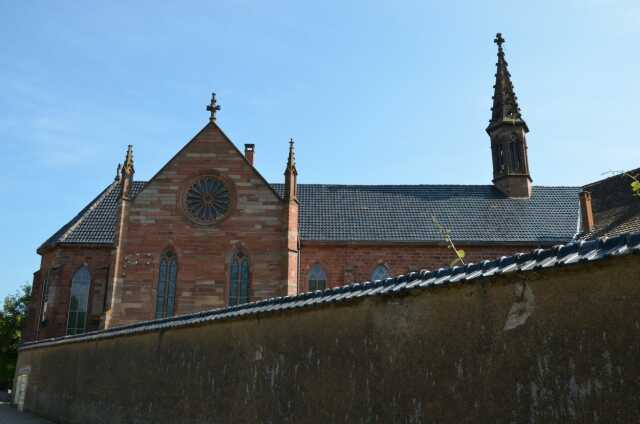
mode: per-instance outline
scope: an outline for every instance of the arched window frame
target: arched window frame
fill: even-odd
[[[51,275],[51,270],[47,270],[44,274],[44,279],[42,285],[41,307],[40,310],[40,319],[39,321],[41,326],[45,326],[47,323],[47,316],[49,296],[49,291]]]
[[[173,249],[166,249],[160,257],[156,291],[156,307],[155,318],[159,319],[173,316],[175,312],[175,300],[177,280],[178,265],[177,256]]]
[[[307,279],[308,289],[310,291],[322,290],[326,289],[327,283],[327,275],[323,267],[318,263],[316,263],[310,268]]]
[[[374,281],[383,280],[390,277],[391,275],[389,267],[385,264],[384,263],[380,263],[376,265],[372,271],[371,276],[371,281]],[[384,272],[384,276],[382,276],[382,271]]]
[[[250,265],[250,261],[248,253],[242,249],[236,249],[231,256],[229,264],[228,306],[233,306],[248,303],[250,298],[251,278]]]
[[[67,326],[67,335],[82,334],[86,329],[89,300],[91,285],[91,274],[88,265],[85,263],[74,272],[71,281],[69,299]]]

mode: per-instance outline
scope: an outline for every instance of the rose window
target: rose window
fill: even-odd
[[[230,194],[225,184],[220,180],[212,176],[203,176],[193,182],[184,195],[184,207],[191,219],[198,223],[205,224],[211,224],[223,217],[228,212],[230,205]]]

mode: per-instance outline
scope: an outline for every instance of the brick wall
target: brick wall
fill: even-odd
[[[175,308],[175,314],[183,314],[227,305],[230,258],[236,249],[241,249],[249,255],[250,269],[250,300],[286,295],[288,270],[287,259],[286,204],[278,197],[215,124],[209,124],[170,161],[130,203],[122,254],[121,273],[116,280],[111,326],[154,318],[160,254],[169,248],[177,254],[178,268]],[[215,175],[226,183],[232,195],[231,209],[227,217],[214,225],[206,226],[195,224],[183,212],[181,199],[190,182],[200,175]]]
[[[361,282],[369,280],[374,269],[378,264],[383,264],[388,268],[391,275],[405,274],[409,272],[424,269],[433,270],[450,264],[455,258],[453,251],[444,246],[428,245],[424,246],[408,245],[326,245],[307,243],[302,243],[301,253],[300,286],[303,291],[308,290],[308,277],[311,267],[315,264],[320,264],[327,275],[327,286],[332,287],[355,281]],[[507,245],[467,246],[461,245],[456,247],[466,252],[465,262],[478,262],[482,260],[511,255],[515,253],[530,251],[538,246]]]
[[[91,282],[88,305],[87,330],[94,330],[100,327],[101,317],[104,312],[104,306],[111,254],[112,249],[108,247],[59,247],[43,252],[40,271],[34,275],[32,300],[29,306],[27,319],[25,325],[25,341],[61,336],[66,334],[71,282],[74,274],[84,263],[88,266],[91,277]],[[42,296],[43,286],[46,277],[49,281],[49,294],[46,318],[46,323],[41,323]]]

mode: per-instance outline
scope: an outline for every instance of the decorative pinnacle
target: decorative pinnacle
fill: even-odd
[[[126,178],[127,177],[133,176],[134,172],[133,145],[128,145],[128,147],[124,163],[123,164],[121,170],[122,177]]]
[[[501,33],[497,33],[495,38],[494,41],[498,46],[500,50],[502,49],[502,45],[506,40],[503,38]]]
[[[121,166],[122,166],[119,162],[117,165],[117,169],[115,177],[115,181],[119,181],[120,180],[121,172]]]
[[[289,144],[289,152],[287,166],[289,168],[295,168],[295,156],[294,143],[294,139],[290,137]]]
[[[221,106],[217,104],[216,96],[215,92],[213,93],[212,94],[211,101],[209,105],[207,105],[206,110],[210,112],[210,121],[214,122],[215,120],[216,122],[216,113],[221,110]]]

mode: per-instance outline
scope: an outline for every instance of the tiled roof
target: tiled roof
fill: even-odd
[[[114,240],[114,235],[118,205],[122,185],[118,182],[113,182],[72,219],[41,245],[38,250],[58,244],[77,245],[111,245]],[[134,196],[141,191],[146,182],[134,182],[132,188],[132,195]]]
[[[531,198],[527,199],[508,198],[491,185],[332,185],[298,184],[298,197],[300,204],[300,232],[302,241],[336,241],[439,242],[443,239],[433,218],[450,231],[453,241],[476,243],[530,243],[551,245],[571,240],[576,234],[579,214],[578,187],[534,187]],[[272,185],[281,194],[284,190],[283,183]]]
[[[570,241],[576,234],[579,211],[578,200],[579,187],[534,187],[530,199],[509,199],[491,185],[333,185],[299,184],[298,197],[300,204],[300,236],[303,241],[343,242],[441,242],[443,238],[434,220],[450,231],[453,241],[472,243],[520,243],[550,245]],[[113,243],[120,186],[114,182],[68,223],[43,244],[41,248],[61,244],[109,245]],[[146,182],[134,182],[133,195],[141,191]],[[283,184],[271,184],[275,191],[282,195],[284,191]]]
[[[24,344],[22,349],[42,347],[65,343],[104,339],[124,335],[195,325],[218,320],[226,320],[250,316],[262,316],[273,312],[316,307],[327,304],[355,302],[357,299],[370,296],[391,296],[421,290],[428,290],[450,285],[478,281],[502,274],[519,273],[565,266],[578,266],[585,263],[605,260],[611,257],[633,254],[640,254],[640,232],[609,238],[575,242],[547,249],[539,249],[526,253],[449,268],[443,268],[433,271],[422,271],[374,282],[355,283],[321,291],[303,293],[295,296],[274,298],[250,303],[164,319],[140,322],[135,324],[82,334]]]
[[[587,234],[581,234],[578,238],[591,239],[604,236],[612,236],[633,231],[640,231],[640,198],[633,195],[630,184],[633,180],[627,175],[620,174],[583,186],[584,190],[591,192],[593,213],[595,224],[594,230]],[[628,175],[640,176],[640,168],[627,172]]]

